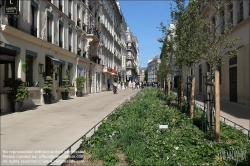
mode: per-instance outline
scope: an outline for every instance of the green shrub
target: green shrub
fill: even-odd
[[[46,94],[50,94],[52,90],[53,80],[51,76],[46,76],[44,80],[43,89]]]
[[[248,147],[249,145],[247,136],[241,132],[231,128],[224,124],[222,126],[222,140],[230,140],[224,143],[219,144],[208,139],[206,134],[193,124],[193,120],[186,115],[175,108],[170,106],[166,106],[160,103],[159,96],[161,94],[156,88],[146,88],[139,93],[136,97],[116,110],[99,128],[97,132],[89,139],[82,143],[81,148],[86,150],[92,154],[95,158],[102,160],[107,165],[115,165],[118,161],[116,154],[121,152],[126,155],[126,160],[129,165],[201,165],[205,164],[212,165],[236,165],[237,162],[244,166],[250,164],[243,159],[245,158],[238,158],[238,161],[231,159],[226,158],[223,155],[224,152],[229,152],[234,150],[243,151],[245,150],[248,156],[250,151]],[[162,124],[168,125],[168,129],[160,130],[158,126]],[[235,134],[230,134],[231,131]],[[227,135],[229,138],[225,139]]]

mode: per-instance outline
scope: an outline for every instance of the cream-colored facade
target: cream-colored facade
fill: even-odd
[[[28,83],[29,98],[24,101],[24,106],[39,104],[43,104],[43,92],[42,87],[45,76],[52,76],[53,80],[53,89],[52,94],[55,101],[61,99],[61,91],[62,77],[66,75],[70,75],[70,80],[71,86],[69,95],[74,96],[76,91],[74,79],[79,76],[85,76],[86,78],[84,93],[96,93],[106,89],[107,79],[117,77],[122,68],[122,56],[124,56],[126,23],[123,23],[121,10],[116,1],[105,1],[99,0],[95,1],[81,0],[28,0],[24,1],[19,1],[19,15],[4,15],[4,5],[0,9],[1,15],[0,42],[1,46],[0,81],[0,106],[1,112],[9,111],[9,106],[6,93],[8,89],[8,79],[20,78]],[[10,51],[14,51],[14,61],[9,61],[5,59]]]
[[[237,41],[236,47],[238,51],[239,55],[236,57],[226,61],[225,64],[220,67],[220,89],[221,99],[230,101],[235,102],[249,106],[249,73],[250,70],[249,65],[249,57],[250,53],[249,48],[250,42],[249,44],[250,22],[250,1],[238,0],[240,1],[233,1],[233,4],[222,9],[226,13],[231,13],[232,15],[228,18],[224,19],[224,27],[222,24],[219,29],[220,33],[225,29],[229,22],[233,23],[233,29],[230,35],[230,38],[234,38],[237,37],[241,39]],[[205,61],[201,61],[201,62],[195,65],[194,72],[196,80],[195,81],[196,86],[195,87],[195,94],[202,94],[203,92],[204,84],[202,76],[209,71],[209,65]],[[202,4],[200,10],[201,14],[206,15],[210,15],[214,12],[208,8],[208,5]],[[187,72],[185,72],[184,76],[185,82],[186,80]],[[222,14],[217,20],[222,20]]]

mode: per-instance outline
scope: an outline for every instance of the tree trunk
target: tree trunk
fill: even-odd
[[[195,77],[192,78],[191,87],[191,98],[190,102],[191,100],[190,107],[190,117],[191,119],[194,118],[194,107],[195,97],[194,99],[195,91]]]
[[[167,89],[167,94],[170,95],[170,81],[166,82],[168,83],[167,85],[168,91]]]
[[[215,73],[215,106],[216,122],[216,142],[220,142],[220,92],[219,77],[219,71],[216,70]]]

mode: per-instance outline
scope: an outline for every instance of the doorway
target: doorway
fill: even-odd
[[[229,85],[230,97],[230,101],[233,102],[237,102],[237,67],[233,67],[229,68]]]

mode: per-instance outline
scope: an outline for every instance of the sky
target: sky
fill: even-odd
[[[120,4],[123,15],[127,24],[130,28],[131,32],[136,36],[139,43],[139,52],[140,60],[139,65],[146,68],[148,60],[161,53],[160,47],[163,45],[156,40],[162,37],[163,35],[159,28],[161,22],[168,27],[171,22],[170,9],[170,3],[174,8],[175,2],[171,0],[119,0],[119,4]]]

